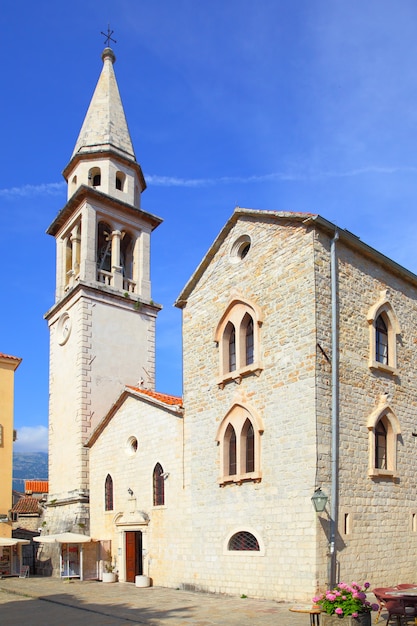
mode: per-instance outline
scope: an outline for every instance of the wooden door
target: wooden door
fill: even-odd
[[[125,533],[126,572],[126,582],[135,582],[135,576],[143,574],[142,553],[142,531],[129,531]]]

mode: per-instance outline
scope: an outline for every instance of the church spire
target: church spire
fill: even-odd
[[[135,155],[113,67],[116,58],[112,49],[107,46],[102,53],[103,67],[79,135],[71,159],[78,156],[106,151],[112,151],[130,160],[136,161]]]

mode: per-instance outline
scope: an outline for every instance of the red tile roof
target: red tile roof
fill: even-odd
[[[44,494],[49,492],[49,484],[47,480],[25,480],[25,493],[29,492],[36,493]]]
[[[17,362],[19,365],[22,360],[20,357],[9,355],[2,353],[0,353],[0,359],[4,359],[16,362]]]
[[[136,392],[153,398],[165,404],[170,405],[175,405],[182,406],[182,398],[175,396],[161,393],[143,388],[139,388],[127,385],[126,388],[131,389]]]
[[[35,514],[39,513],[40,506],[38,499],[31,496],[24,496],[16,503],[12,509],[13,512],[20,514]]]

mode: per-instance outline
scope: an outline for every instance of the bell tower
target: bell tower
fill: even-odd
[[[146,186],[142,170],[136,159],[114,71],[115,55],[108,46],[102,53],[103,67],[70,161],[63,173],[68,185],[67,202],[46,231],[56,239],[56,283],[55,302],[45,316],[50,332],[49,429],[49,501],[47,521],[49,533],[88,528],[89,476],[88,451],[84,445],[90,434],[115,402],[126,384],[137,385],[139,380],[144,380],[147,387],[153,390],[155,382],[155,321],[160,308],[151,298],[150,263],[150,243],[152,231],[161,223],[161,219],[141,209],[141,195]]]

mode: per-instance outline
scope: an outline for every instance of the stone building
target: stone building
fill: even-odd
[[[10,519],[9,512],[12,506],[12,474],[13,452],[13,443],[15,439],[14,422],[14,376],[17,368],[21,362],[20,358],[0,353],[0,537],[5,537],[10,538],[12,535],[12,525]]]
[[[383,586],[415,578],[413,555],[417,546],[415,448],[417,444],[416,403],[417,277],[320,215],[236,208],[175,302],[182,311],[184,380],[183,399],[156,393],[152,376],[140,385],[140,368],[154,370],[154,320],[159,307],[149,299],[149,233],[160,221],[118,197],[117,172],[123,171],[139,190],[141,178],[132,160],[133,149],[115,149],[95,135],[98,116],[87,116],[75,153],[66,171],[70,189],[68,204],[49,230],[58,240],[57,302],[48,315],[51,329],[51,491],[59,491],[61,500],[49,503],[61,525],[70,521],[64,507],[82,503],[90,535],[110,546],[110,558],[116,565],[120,580],[132,581],[137,574],[148,574],[156,585],[285,600],[308,600],[331,581],[371,579],[373,586]],[[132,278],[134,289],[120,288],[123,275],[119,252],[127,219],[135,250],[141,251],[147,279]],[[140,327],[125,350],[119,331],[121,318]],[[119,368],[119,352],[146,355],[147,361],[129,364],[133,371]],[[316,514],[310,498],[319,490],[329,497],[325,510]],[[111,264],[102,268],[101,240],[111,242]],[[67,467],[72,449],[78,482],[69,484]],[[111,327],[122,344],[102,352]],[[113,76],[111,51],[105,50],[103,72]],[[110,89],[92,97],[92,106],[110,99]],[[118,123],[125,127],[124,116],[117,115],[112,128],[119,138]],[[101,191],[89,181],[88,175],[105,186]],[[99,166],[102,179],[93,178]],[[59,458],[64,440],[67,451]]]
[[[141,168],[136,160],[113,68],[115,57],[111,48],[106,48],[102,55],[103,67],[70,161],[63,173],[68,185],[68,200],[46,232],[56,238],[56,287],[55,302],[46,315],[50,333],[49,486],[48,528],[51,533],[89,528],[89,475],[88,452],[84,445],[91,432],[128,382],[133,385],[142,379],[152,388],[155,380],[155,322],[160,306],[151,300],[150,263],[150,234],[162,221],[141,208],[141,194],[146,187]]]

